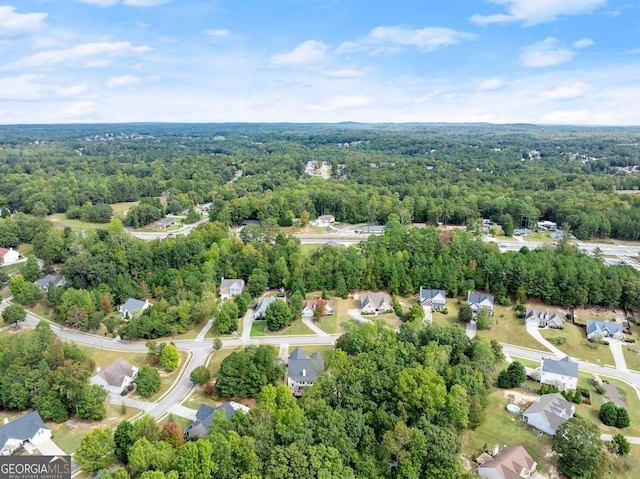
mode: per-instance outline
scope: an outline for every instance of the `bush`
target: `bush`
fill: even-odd
[[[628,412],[625,408],[616,406],[611,400],[601,405],[599,413],[599,418],[605,425],[614,426],[621,429],[630,426],[630,420]]]
[[[568,338],[560,336],[558,337],[547,338],[548,341],[553,344],[559,346],[557,345],[562,345],[566,343]]]
[[[609,444],[609,449],[614,453],[620,455],[624,455],[629,453],[631,448],[630,449],[630,444],[626,438],[621,434],[613,434],[612,440]]]
[[[508,367],[508,368],[500,372],[497,381],[498,387],[503,388],[509,388],[516,387],[523,383],[526,379],[526,372],[524,366],[517,361],[513,361]]]
[[[547,384],[541,384],[541,386],[538,392],[539,395],[541,395],[553,393],[557,393],[560,391],[559,390],[556,386]]]
[[[204,366],[197,366],[191,373],[190,378],[193,383],[199,385],[206,384],[210,380],[211,374],[208,368]]]
[[[148,365],[144,365],[138,372],[135,382],[138,393],[144,397],[148,397],[159,391],[161,386],[161,379],[158,371],[154,368]]]
[[[448,308],[444,308],[438,311],[441,312],[439,313],[445,314],[445,315],[449,313]]]

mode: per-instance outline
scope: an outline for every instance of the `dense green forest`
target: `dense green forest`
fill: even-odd
[[[131,124],[127,125],[20,126],[0,128],[0,207],[43,216],[53,212],[78,214],[82,205],[133,201],[166,194],[172,209],[212,201],[211,218],[231,225],[246,219],[274,218],[284,226],[307,209],[312,218],[327,212],[348,223],[385,222],[390,213],[397,213],[403,222],[470,224],[482,217],[517,227],[533,227],[536,220],[550,220],[569,227],[579,239],[610,237],[637,241],[640,237],[640,196],[616,194],[616,190],[637,190],[640,185],[640,130],[636,128],[591,128],[567,127],[415,124],[395,125],[340,124],[332,125],[252,125],[248,124],[180,125]],[[303,175],[306,162],[329,163],[333,176],[328,180]]]

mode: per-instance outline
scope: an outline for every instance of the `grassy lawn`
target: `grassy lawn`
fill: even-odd
[[[215,400],[212,397],[205,394],[202,389],[202,386],[197,386],[192,392],[187,400],[182,403],[183,406],[196,410],[199,408],[200,404],[206,404],[214,407],[217,405]]]
[[[105,229],[107,225],[99,223],[90,223],[75,219],[68,219],[64,213],[57,213],[46,217],[59,229],[64,229],[65,227],[69,227],[75,231],[92,231],[98,229]]]
[[[182,417],[177,415],[169,414],[162,419],[158,424],[162,426],[167,423],[174,422],[179,425],[182,431],[192,423],[190,419]]]
[[[315,333],[308,328],[302,321],[301,319],[296,319],[292,325],[281,330],[277,331],[270,331],[266,326],[266,321],[255,321],[252,323],[251,336],[284,336],[307,335],[315,335]]]
[[[253,321],[251,325],[251,331],[250,335],[251,337],[258,336],[264,336],[265,334],[266,325],[266,321],[262,320],[258,321]]]
[[[555,468],[554,462],[549,460],[547,455],[551,448],[551,437],[539,433],[536,429],[526,426],[522,423],[518,414],[512,414],[505,410],[509,403],[519,402],[517,400],[521,395],[520,390],[497,390],[489,395],[485,421],[475,430],[465,431],[461,439],[463,455],[472,463],[486,445],[490,450],[496,443],[502,446],[522,445],[537,463],[539,472],[546,475]],[[529,404],[520,402],[520,406],[523,410]]]
[[[221,364],[223,360],[234,352],[242,350],[244,348],[226,348],[214,353],[211,357],[208,367],[211,373],[211,377],[214,378],[217,374],[219,370]]]
[[[582,361],[586,361],[600,365],[615,365],[609,346],[590,342],[586,339],[585,330],[570,323],[566,323],[564,330],[558,330],[544,329],[539,331],[544,338],[562,337],[566,337],[567,341],[565,344],[556,346],[566,354]]]
[[[303,259],[304,258],[308,258],[312,256],[322,245],[318,244],[301,244],[300,247]]]
[[[139,368],[148,363],[146,353],[134,353],[99,349],[82,345],[78,345],[76,346],[86,353],[95,363],[97,367],[103,368],[119,358],[126,360],[130,364]]]
[[[320,353],[325,359],[325,361],[332,355],[334,348],[332,345],[306,345],[300,347],[309,355],[315,352]],[[289,346],[289,355],[298,347],[296,346]]]
[[[348,310],[353,309],[357,307],[357,301],[350,298],[346,300],[338,297],[332,297],[331,299],[334,304],[334,314],[331,316],[326,316],[321,318],[320,322],[316,323],[317,326],[325,332],[331,334],[341,334],[344,330],[342,325],[349,320]]]
[[[58,424],[48,421],[47,424],[52,431],[54,442],[64,451],[69,454],[75,451],[86,434],[96,427],[103,427],[111,429],[115,428],[122,420],[129,419],[140,411],[134,408],[125,407],[125,413],[120,405],[106,405],[106,416],[104,420],[99,422],[71,419],[64,423]]]
[[[490,320],[492,327],[488,330],[478,330],[477,334],[499,342],[504,343],[541,350],[545,350],[545,348],[534,340],[527,332],[524,320],[516,317],[512,307],[508,307],[497,305],[494,308],[494,313]]]
[[[447,307],[448,313],[444,314],[439,311],[433,311],[432,314],[434,324],[445,327],[454,327],[464,329],[466,328],[465,325],[457,320],[459,308],[460,306],[455,298],[447,298]]]
[[[623,353],[625,358],[626,364],[628,368],[636,371],[640,371],[640,345],[637,343],[633,345],[622,345]],[[637,353],[631,350],[638,351]]]
[[[631,445],[631,450],[629,454],[621,458],[620,457],[612,461],[611,473],[613,478],[620,479],[636,479],[638,476],[638,471],[640,468],[640,446],[636,445]]]

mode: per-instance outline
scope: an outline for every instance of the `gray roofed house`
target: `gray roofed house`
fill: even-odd
[[[277,300],[286,301],[284,297],[277,297],[270,296],[259,298],[255,311],[254,317],[259,320],[264,319],[266,311],[268,305]]]
[[[481,294],[468,292],[468,302],[474,314],[476,314],[481,309],[488,309],[489,314],[493,314],[494,300],[494,296],[490,294]]]
[[[140,314],[151,305],[147,300],[144,301],[133,298],[129,298],[124,304],[120,306],[119,312],[123,319],[130,319]]]
[[[617,323],[612,323],[607,321],[587,320],[586,331],[588,339],[607,338],[621,339],[624,335],[622,325]]]
[[[226,402],[215,408],[201,403],[196,414],[196,419],[185,429],[184,434],[187,438],[199,438],[203,439],[207,437],[209,429],[215,417],[215,414],[221,411],[224,412],[226,418],[229,420],[239,411],[245,414],[249,412],[250,408],[234,401]]]
[[[578,363],[572,360],[569,356],[566,356],[559,360],[544,357],[541,359],[540,374],[540,383],[552,385],[557,387],[561,390],[576,390],[578,381]]]
[[[562,328],[564,325],[564,321],[562,317],[562,314],[556,311],[543,310],[539,310],[531,308],[527,308],[525,315],[525,319],[527,323],[534,324],[541,328],[549,327]]]
[[[65,279],[50,274],[38,280],[34,281],[34,284],[40,288],[43,292],[47,292],[51,286],[56,286],[61,287],[65,285],[66,283]]]
[[[90,378],[90,383],[98,385],[112,393],[119,394],[127,388],[135,378],[139,369],[131,365],[122,358],[118,358],[104,368],[100,370]]]
[[[361,233],[370,234],[382,234],[386,231],[386,226],[384,225],[365,225],[359,230]]]
[[[9,455],[27,442],[35,446],[51,438],[51,431],[46,425],[36,410],[25,415],[10,422],[5,421],[4,425],[0,426],[0,455]]]
[[[537,397],[535,402],[523,413],[523,417],[526,423],[549,435],[555,435],[557,428],[571,418],[575,411],[575,404],[568,401],[559,393],[547,394]]]
[[[245,281],[241,279],[226,279],[223,277],[221,281],[220,288],[220,297],[223,299],[229,299],[233,297],[237,296],[243,293],[245,288]]]
[[[431,305],[435,309],[444,309],[446,306],[446,292],[443,290],[423,289],[421,286],[419,293],[419,303],[426,306]]]
[[[175,219],[173,218],[167,218],[160,220],[155,223],[156,227],[157,227],[161,229],[165,229],[175,223]]]
[[[360,298],[359,306],[363,314],[370,314],[387,312],[393,310],[391,303],[391,298],[389,294],[385,293],[363,293]]]
[[[288,359],[288,366],[286,376],[286,382],[293,394],[297,397],[301,396],[306,388],[311,387],[320,374],[324,371],[324,359],[322,355],[316,352],[312,353],[309,357],[299,346],[291,354]]]

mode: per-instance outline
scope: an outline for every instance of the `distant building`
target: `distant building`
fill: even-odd
[[[557,223],[550,221],[538,221],[537,223],[537,227],[538,231],[556,231],[557,229]]]
[[[245,289],[245,281],[241,279],[226,279],[223,277],[221,281],[220,290],[220,295],[221,299],[229,299],[233,297],[237,296],[243,293]]]
[[[559,427],[572,417],[575,411],[575,404],[568,401],[559,393],[547,394],[537,397],[534,403],[523,413],[523,417],[526,423],[549,435],[555,435],[558,427]]]
[[[531,229],[525,228],[517,228],[513,230],[513,235],[516,236],[527,236],[532,234],[532,233]]]
[[[302,319],[312,319],[318,300],[303,300]],[[333,301],[329,300],[323,301],[325,302],[325,307],[324,316],[328,316],[333,315],[334,311],[334,306]]]
[[[0,426],[0,455],[10,455],[17,449],[27,443],[29,443],[36,447],[43,442],[51,438],[51,431],[46,425],[36,410],[25,415],[10,422],[5,419],[4,425]]]
[[[362,229],[355,231],[365,234],[382,234],[386,231],[386,226],[384,225],[366,225],[361,228]]]
[[[161,220],[160,220],[155,223],[156,227],[160,229],[165,229],[174,224],[176,219],[172,218],[166,218]]]
[[[131,365],[122,358],[118,358],[104,368],[100,370],[90,378],[90,383],[101,386],[110,393],[121,394],[133,381],[138,373],[138,368]]]
[[[223,411],[226,418],[229,420],[238,412],[245,414],[249,412],[250,408],[234,401],[226,402],[216,408],[203,404],[200,405],[196,414],[196,419],[185,429],[184,434],[186,438],[198,438],[203,439],[207,438],[209,429],[214,419],[216,413]]]
[[[66,284],[66,280],[64,278],[60,278],[54,275],[48,275],[38,280],[34,281],[34,284],[39,287],[41,291],[47,293],[51,287],[62,287]]]
[[[522,446],[512,446],[503,448],[498,451],[494,450],[494,454],[487,461],[482,463],[478,468],[478,475],[485,479],[524,479],[528,478],[533,479],[537,476],[536,472],[537,464]],[[497,445],[495,449],[499,449]],[[540,475],[538,477],[544,477]]]
[[[10,247],[11,248],[0,248],[0,258],[1,264],[10,264],[19,261],[19,252]]]
[[[322,215],[317,218],[317,219],[312,221],[311,223],[315,226],[324,227],[328,226],[332,223],[335,222],[335,217],[332,215]]]
[[[531,308],[526,308],[525,319],[528,324],[535,325],[540,328],[552,327],[553,328],[562,328],[564,325],[564,321],[561,313],[555,311],[543,310],[539,310]]]
[[[578,363],[572,360],[569,356],[566,356],[559,360],[544,357],[541,359],[540,374],[540,383],[552,385],[557,387],[561,390],[576,390],[578,383]]]
[[[148,300],[143,301],[133,298],[129,298],[124,304],[120,306],[119,311],[120,314],[123,319],[131,319],[139,315],[151,305]]]
[[[306,388],[311,387],[320,374],[324,371],[324,358],[319,353],[315,352],[308,356],[302,349],[298,347],[291,354],[288,359],[288,366],[286,376],[286,382],[293,394],[297,397],[301,396]]]

